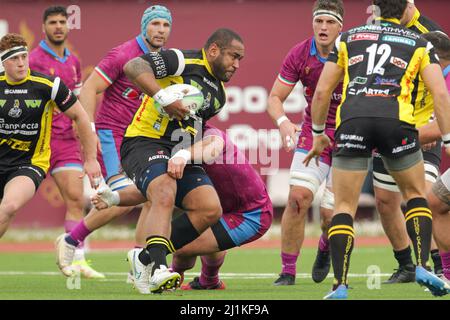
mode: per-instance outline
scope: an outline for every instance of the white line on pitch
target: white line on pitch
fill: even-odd
[[[220,273],[220,277],[224,279],[231,279],[235,278],[248,279],[266,279],[278,277],[278,274],[274,273]],[[20,271],[0,271],[0,276],[59,276],[63,275],[59,272],[47,271],[48,272]],[[390,276],[390,273],[379,273],[361,274],[357,274],[349,273],[348,277],[358,278],[382,276]],[[104,274],[107,276],[122,276],[124,277],[128,274],[124,272],[105,272]],[[310,278],[312,274],[306,273],[297,273],[296,278]],[[188,272],[184,274],[188,277],[193,276],[198,276],[198,272]],[[328,277],[332,277],[331,273]]]

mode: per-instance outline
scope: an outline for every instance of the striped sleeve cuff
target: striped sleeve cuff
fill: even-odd
[[[109,78],[107,74],[97,66],[95,67],[95,71],[99,74],[101,78],[105,80],[108,84],[112,85],[113,83],[113,81]]]
[[[284,78],[279,74],[278,76],[278,80],[282,83],[288,86],[295,86],[296,84],[296,82],[292,82]]]

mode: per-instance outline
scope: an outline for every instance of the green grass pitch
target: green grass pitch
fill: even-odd
[[[296,286],[276,287],[272,285],[280,270],[280,258],[278,249],[259,249],[242,248],[229,251],[221,271],[221,276],[228,288],[221,291],[185,291],[167,292],[160,295],[141,295],[125,282],[129,264],[125,261],[126,251],[110,252],[92,252],[87,255],[95,268],[107,274],[107,278],[103,280],[74,279],[69,281],[60,274],[56,266],[53,253],[0,253],[0,300],[37,299],[98,300],[102,299],[191,300],[297,300],[320,299],[329,291],[332,280],[331,275],[322,284],[316,284],[311,280],[310,273],[316,250],[307,248],[303,250],[298,262]],[[390,248],[369,247],[354,249],[351,260],[349,299],[383,300],[400,299],[419,299],[450,300],[450,294],[442,298],[435,298],[417,284],[384,285],[380,283],[389,277],[396,265]],[[196,267],[187,273],[185,282],[191,280],[199,271],[200,262],[198,259]]]

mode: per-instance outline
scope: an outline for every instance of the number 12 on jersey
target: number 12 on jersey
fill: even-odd
[[[385,69],[382,67],[386,62],[390,56],[392,51],[390,45],[384,44],[378,45],[376,42],[366,49],[369,54],[367,66],[367,75],[377,74],[384,75]],[[376,65],[375,66],[376,55],[381,55]]]

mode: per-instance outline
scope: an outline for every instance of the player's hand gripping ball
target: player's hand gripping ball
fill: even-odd
[[[182,100],[182,104],[190,110],[190,114],[193,115],[200,109],[203,107],[204,97],[202,93],[198,88],[188,84],[175,84],[165,88],[164,90],[167,94],[174,95],[178,100]],[[157,108],[158,112],[162,114],[167,116],[167,114],[163,107],[157,102],[155,100],[155,107]]]

